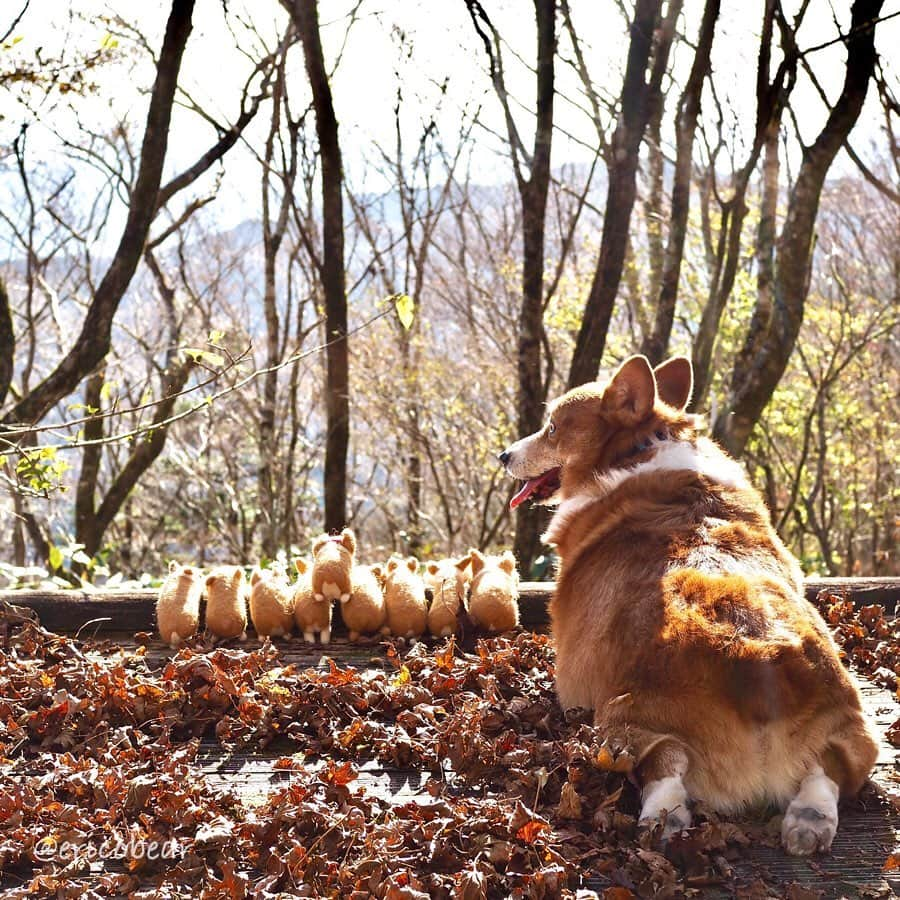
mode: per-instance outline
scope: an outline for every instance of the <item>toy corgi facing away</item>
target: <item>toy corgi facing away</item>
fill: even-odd
[[[348,630],[348,635],[351,642],[356,641],[363,634],[374,634],[383,629],[386,633],[385,621],[386,615],[384,594],[381,583],[382,571],[381,566],[367,566],[357,565],[352,569],[351,594],[347,601],[341,603],[341,615]]]
[[[457,560],[444,560],[439,563],[429,563],[426,568],[425,582],[433,591],[433,598],[428,613],[428,630],[434,637],[444,637],[453,634],[457,627],[457,617],[460,606],[464,606],[468,586],[470,579],[470,568],[471,556],[467,555]]]
[[[294,622],[294,598],[293,593],[283,572],[255,568],[251,576],[249,608],[251,621],[261,641],[268,637],[286,637],[290,635]]]
[[[471,550],[473,577],[470,588],[469,605],[469,615],[479,627],[492,632],[507,631],[517,627],[519,623],[518,592],[518,575],[513,554],[509,550],[498,556],[485,556],[477,550]]]
[[[157,602],[157,621],[161,637],[173,649],[177,648],[183,641],[196,633],[199,625],[199,609],[203,588],[199,570],[190,566],[182,566],[173,560],[169,566],[169,573],[161,588]]]
[[[414,556],[403,560],[393,557],[387,564],[387,574],[385,584],[385,602],[388,626],[390,633],[397,637],[414,638],[420,637],[426,631],[428,614],[424,582],[418,574],[418,561]]]
[[[356,539],[352,530],[344,529],[340,535],[333,536],[324,534],[317,538],[312,544],[313,560],[311,581],[313,592],[317,600],[340,600],[346,603],[351,592],[351,576],[356,550]]]
[[[314,593],[312,586],[312,572],[307,562],[298,558],[295,563],[298,576],[293,595],[294,617],[297,627],[307,643],[315,643],[317,636],[322,644],[329,644],[331,634],[332,602],[323,595]]]
[[[207,598],[206,611],[206,627],[214,636],[225,639],[236,638],[246,641],[247,611],[247,585],[242,567],[236,566],[221,566],[212,571],[205,581]]]

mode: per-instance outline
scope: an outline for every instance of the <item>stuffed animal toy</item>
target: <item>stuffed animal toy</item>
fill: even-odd
[[[363,634],[374,634],[383,629],[386,633],[385,621],[386,615],[384,593],[381,585],[382,571],[380,566],[366,566],[358,565],[353,567],[351,582],[352,589],[350,598],[341,604],[341,615],[348,630],[349,641],[354,642]]]
[[[465,606],[466,593],[470,579],[470,567],[471,556],[467,555],[457,560],[444,560],[439,563],[429,563],[427,567],[426,585],[430,578],[433,595],[428,614],[428,630],[434,637],[443,637],[451,635],[456,631],[459,606]]]
[[[351,576],[356,549],[356,539],[352,530],[344,529],[340,535],[332,536],[323,534],[314,541],[312,546],[313,562],[311,579],[313,592],[317,600],[339,600],[346,603],[351,592]]]
[[[293,599],[294,605],[294,616],[297,627],[307,643],[315,643],[317,637],[323,645],[330,643],[332,612],[332,602],[323,595],[314,593],[312,586],[312,572],[307,562],[299,558],[295,563],[298,574],[298,579],[294,589]]]
[[[207,600],[206,607],[206,628],[215,636],[223,639],[236,638],[246,641],[247,611],[247,585],[242,567],[236,566],[222,566],[215,569],[205,580]]]
[[[276,569],[264,570],[257,568],[251,573],[249,606],[250,618],[261,642],[267,637],[288,637],[291,633],[294,623],[294,594],[283,572]]]
[[[414,556],[402,561],[395,557],[388,561],[385,585],[385,602],[388,631],[395,636],[413,639],[420,637],[427,629],[427,606],[424,582],[418,574],[418,561]]]
[[[478,627],[493,632],[507,631],[519,625],[518,594],[518,575],[513,554],[509,550],[498,556],[485,556],[476,550],[471,550],[473,576],[469,591],[469,614]]]
[[[156,608],[159,631],[162,638],[173,649],[177,648],[183,641],[196,633],[199,626],[199,609],[203,588],[199,570],[190,566],[182,566],[173,560],[169,566],[169,573],[160,590]]]

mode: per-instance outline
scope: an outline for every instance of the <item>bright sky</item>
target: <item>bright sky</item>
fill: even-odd
[[[511,171],[503,142],[489,132],[503,130],[499,109],[487,77],[484,53],[472,27],[463,0],[319,0],[324,42],[330,61],[344,48],[333,82],[346,168],[351,185],[376,187],[377,145],[393,148],[393,111],[398,85],[402,85],[402,133],[412,147],[442,96],[439,86],[448,81],[437,122],[446,142],[452,144],[463,116],[483,107],[472,171],[477,182],[509,180]],[[255,57],[274,44],[287,18],[278,3],[260,0],[197,0],[193,29],[180,82],[201,105],[222,120],[236,117],[239,94]],[[35,0],[12,35],[21,39],[6,57],[31,58],[39,48],[50,54],[62,46],[98,47],[110,28],[100,17],[119,14],[144,33],[151,47],[158,50],[169,5],[161,0],[136,4],[133,0]],[[105,130],[120,115],[140,131],[147,102],[139,93],[150,85],[152,67],[124,60],[100,76],[101,94],[79,103],[80,121],[60,107],[40,110],[28,144],[36,158],[64,163],[55,129],[75,141],[82,126]],[[717,89],[728,117],[726,127],[752,125],[756,46],[763,2],[724,0],[714,55]],[[628,32],[614,2],[569,0],[592,77],[601,90],[619,92]],[[521,105],[516,111],[522,131],[528,135],[534,78],[521,61],[534,59],[533,6],[526,0],[484,0],[484,4],[508,44],[505,62],[510,93]],[[590,159],[595,138],[572,67],[558,64],[554,165]],[[259,168],[251,153],[244,149],[228,158],[226,184],[217,211],[223,226],[245,219],[259,204]],[[211,129],[192,112],[180,111],[170,139],[169,171],[192,161],[211,142]],[[850,3],[813,0],[797,42],[807,48],[836,36],[832,6],[846,29]],[[812,139],[827,113],[812,86],[802,77],[792,100],[805,141]],[[810,57],[829,96],[839,93],[845,50],[839,43]],[[893,49],[900,43],[900,17],[879,26],[878,43],[884,64],[896,84],[900,61]],[[873,89],[852,141],[864,156],[881,128]],[[0,101],[0,146],[13,138],[26,115],[7,91]],[[687,0],[682,22],[693,42],[702,9],[702,0]],[[293,50],[293,85],[299,107],[306,90],[300,47]],[[5,0],[0,26],[3,31],[24,0]],[[681,81],[691,60],[687,51],[676,58],[676,77]],[[260,147],[266,123],[260,120],[247,138]],[[882,15],[900,11],[900,0],[888,0]],[[358,5],[356,19],[348,34],[349,12]]]

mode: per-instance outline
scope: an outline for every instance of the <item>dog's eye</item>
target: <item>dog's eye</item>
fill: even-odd
[[[556,426],[554,422],[550,421],[548,424],[548,435],[552,436],[557,431]]]

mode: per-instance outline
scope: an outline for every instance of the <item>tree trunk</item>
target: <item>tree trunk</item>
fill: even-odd
[[[759,349],[750,359],[750,353],[742,353],[733,374],[728,405],[717,418],[713,435],[732,453],[739,456],[785,370],[803,320],[813,249],[813,233],[823,184],[832,162],[859,117],[877,59],[874,43],[875,25],[884,0],[856,0],[852,7],[851,28],[847,38],[847,63],[842,91],[822,130],[812,145],[805,149],[795,185],[790,195],[785,222],[777,244],[774,283],[774,300],[763,340],[757,342]]]
[[[698,42],[688,80],[679,99],[676,121],[676,158],[673,182],[669,230],[663,263],[652,333],[643,342],[642,351],[654,366],[659,364],[667,354],[673,324],[690,207],[690,196],[694,141],[700,111],[703,87],[710,70],[711,51],[720,8],[720,0],[707,0],[700,27]]]
[[[350,427],[349,416],[349,371],[347,335],[347,308],[345,288],[342,191],[342,164],[337,122],[320,39],[317,0],[281,0],[290,12],[299,33],[304,53],[305,65],[312,92],[322,173],[323,231],[321,275],[324,294],[326,341],[326,440],[324,478],[325,530],[338,531],[346,524],[347,460]]]
[[[61,399],[71,393],[83,378],[101,362],[109,351],[113,318],[138,265],[155,211],[167,146],[172,107],[184,49],[191,31],[194,0],[173,0],[158,64],[146,122],[136,183],[129,199],[128,215],[117,250],[89,306],[80,335],[69,352],[50,374],[6,412],[2,421],[7,424],[36,423]]]
[[[653,44],[663,0],[636,0],[634,16],[630,31],[631,38],[622,91],[619,119],[612,141],[608,174],[608,187],[599,257],[583,314],[569,373],[568,384],[570,388],[596,378],[622,274],[631,217],[636,195],[636,176],[639,160],[639,152],[646,128],[661,100],[661,82],[666,70],[677,18],[682,5],[681,0],[670,0],[665,19]],[[652,55],[653,63],[649,79],[644,79]]]

